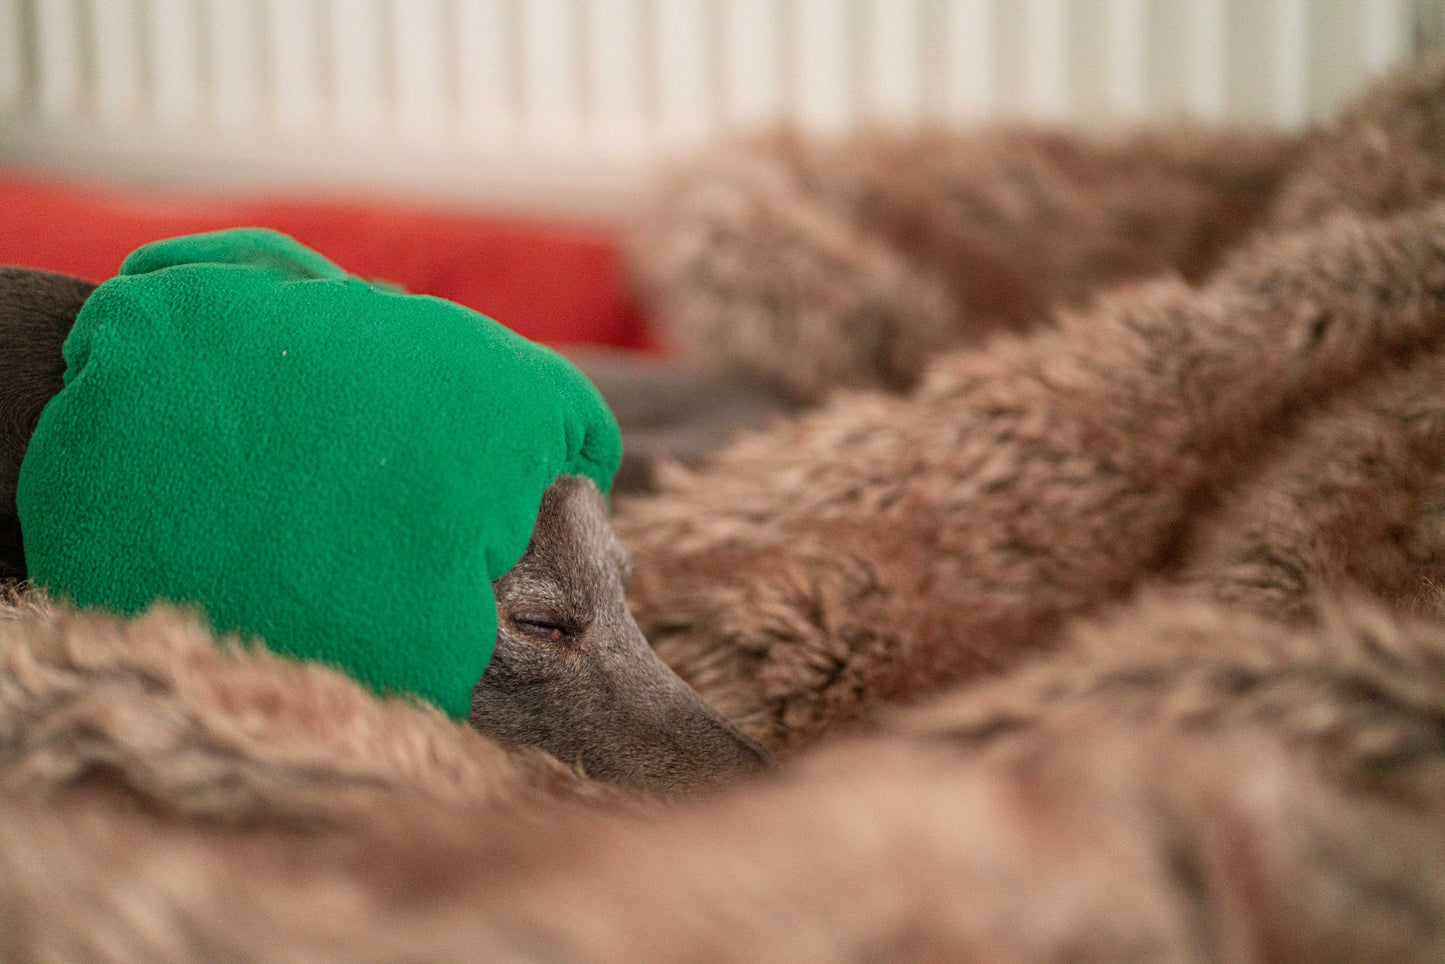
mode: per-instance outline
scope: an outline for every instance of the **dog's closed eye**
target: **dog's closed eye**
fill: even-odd
[[[511,621],[518,630],[530,637],[555,643],[562,643],[575,636],[580,632],[580,627],[574,622],[558,614],[546,613],[523,613],[512,617]]]

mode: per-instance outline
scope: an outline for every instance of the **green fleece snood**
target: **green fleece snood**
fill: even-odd
[[[545,489],[561,474],[587,475],[606,493],[622,456],[619,428],[598,392],[568,361],[468,309],[439,299],[379,290],[281,234],[246,228],[168,240],[140,248],[87,300],[65,345],[65,387],[45,408],[22,465],[17,499],[29,575],[39,585],[78,604],[135,613],[158,601],[200,605],[218,631],[260,637],[275,651],[334,664],[379,692],[411,692],[462,719],[496,642],[496,610],[491,588],[525,553]]]

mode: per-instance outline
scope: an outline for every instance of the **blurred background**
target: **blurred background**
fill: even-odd
[[[1096,125],[1180,117],[1298,126],[1329,112],[1367,79],[1438,39],[1445,0],[0,0],[0,165],[153,185],[373,190],[521,211],[624,218],[651,162],[725,132],[785,119],[809,130],[834,133],[866,125],[966,124],[996,118]]]
[[[626,230],[659,162],[726,134],[781,123],[824,136],[880,125],[897,130],[1023,120],[1103,131],[1129,124],[1183,119],[1298,129],[1328,115],[1372,78],[1434,46],[1445,32],[1445,0],[0,0],[0,261],[103,281],[132,249],[157,238],[245,224],[284,230],[354,272],[467,304],[542,342],[655,350],[665,346],[636,303],[626,259]]]

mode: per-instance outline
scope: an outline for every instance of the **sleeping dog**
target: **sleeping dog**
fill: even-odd
[[[771,768],[769,752],[724,720],[654,654],[627,609],[624,594],[628,559],[608,524],[603,498],[589,479],[563,475],[545,492],[528,550],[517,565],[494,583],[498,627],[494,657],[473,692],[470,722],[478,730],[508,744],[539,746],[596,778],[659,792],[678,792],[705,786],[733,774]],[[63,385],[62,343],[94,286],[75,278],[15,268],[0,268],[0,581],[22,582],[26,571],[15,497],[19,469],[42,409]]]

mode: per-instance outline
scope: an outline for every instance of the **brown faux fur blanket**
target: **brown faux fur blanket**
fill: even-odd
[[[3,705],[5,781],[0,803],[0,954],[6,961],[324,961],[855,962],[871,961],[1436,962],[1445,951],[1445,629],[1395,621],[1368,607],[1338,608],[1310,634],[1199,603],[1159,597],[1076,633],[1070,650],[999,681],[959,691],[801,761],[780,780],[644,816],[618,812],[538,758],[505,758],[483,739],[428,712],[378,702],[338,675],[240,651],[222,654],[189,622],[161,612],[126,627],[91,616],[30,610],[0,623],[7,683]]]
[[[1318,594],[1363,590],[1406,612],[1434,605],[1445,559],[1441,513],[1445,357],[1445,66],[1429,65],[1371,91],[1333,126],[1297,140],[1153,133],[1061,150],[1057,134],[983,134],[896,144],[867,140],[805,151],[790,143],[722,149],[680,174],[639,243],[638,275],[681,342],[810,396],[822,385],[904,385],[917,373],[897,358],[932,358],[908,393],[840,392],[814,412],[738,442],[700,471],[663,473],[658,496],[624,505],[616,527],[635,555],[634,613],[658,652],[728,715],[777,749],[801,746],[876,707],[1009,667],[1054,642],[1066,621],[1161,579],[1283,619],[1306,619]],[[980,244],[997,253],[993,270],[1029,278],[1064,307],[1048,315],[1032,297],[978,303],[972,286],[1008,295],[1010,286],[961,274],[940,251],[968,260]],[[913,295],[935,290],[938,315],[920,312]],[[896,289],[868,281],[907,268]]]
[[[634,607],[660,652],[731,717],[794,757],[783,776],[671,807],[621,797],[537,753],[512,753],[424,708],[378,700],[330,671],[216,643],[185,616],[159,611],[130,624],[19,599],[0,614],[0,960],[43,961],[1422,961],[1445,959],[1445,626],[1434,620],[1445,539],[1439,525],[1445,379],[1445,72],[1430,67],[1382,87],[1331,127],[1303,138],[1156,132],[1115,143],[1029,132],[934,138],[896,147],[750,148],[740,180],[711,174],[725,147],[679,187],[640,242],[639,273],[662,309],[706,344],[726,346],[729,318],[747,345],[729,356],[823,405],[735,444],[697,471],[668,473],[659,496],[623,505],[616,524],[635,555]]]

